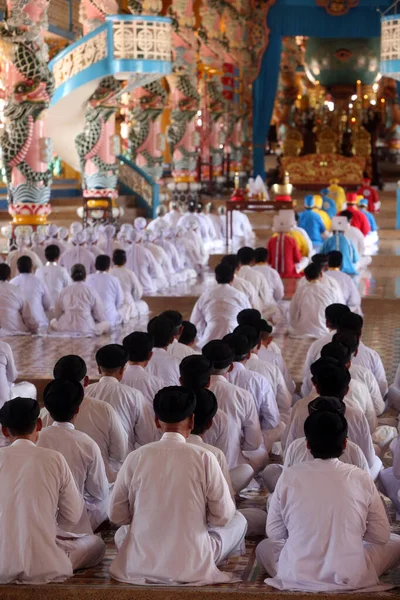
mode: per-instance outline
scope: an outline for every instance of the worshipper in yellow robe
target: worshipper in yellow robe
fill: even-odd
[[[346,196],[344,188],[338,185],[340,180],[335,179],[331,179],[329,183],[330,183],[328,190],[329,190],[329,196],[335,201],[337,208],[337,212],[341,212],[344,208],[346,204]]]
[[[330,231],[332,223],[331,219],[326,211],[322,209],[323,205],[323,200],[321,196],[317,194],[313,196],[314,200],[314,207],[312,210],[318,214],[319,214],[324,224],[327,231]]]

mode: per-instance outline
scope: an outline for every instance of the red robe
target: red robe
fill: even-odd
[[[365,237],[371,230],[371,228],[367,217],[363,212],[359,211],[357,207],[352,205],[348,205],[346,210],[353,214],[353,219],[352,217],[351,225],[359,229]]]
[[[282,278],[299,278],[303,275],[296,273],[295,265],[301,261],[302,256],[296,242],[289,234],[279,233],[278,235],[270,239],[267,246],[268,252],[268,262],[272,267],[276,269]]]
[[[356,192],[358,196],[363,196],[368,202],[368,211],[372,213],[376,211],[375,204],[379,202],[379,196],[376,190],[369,185],[365,184],[358,188],[357,192]]]

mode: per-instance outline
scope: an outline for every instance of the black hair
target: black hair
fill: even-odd
[[[338,332],[346,332],[351,333],[359,337],[361,337],[363,326],[363,318],[359,315],[355,313],[349,312],[347,314],[343,315],[339,322],[338,327]]]
[[[218,409],[218,404],[214,393],[207,389],[198,389],[194,391],[196,398],[196,407],[194,413],[194,427],[192,430],[192,434],[197,435],[201,435],[206,431],[209,424],[215,415]]]
[[[350,374],[347,368],[334,359],[323,359],[321,358],[311,365],[312,380],[317,385],[320,396],[332,396],[336,397],[340,400],[343,400],[346,394],[351,378]]]
[[[332,341],[333,342],[339,343],[348,348],[351,355],[355,353],[359,347],[360,339],[357,335],[350,332],[338,332],[333,336]]]
[[[109,256],[104,254],[105,255],[98,255],[95,260],[95,267],[97,271],[105,272],[109,269],[111,264],[111,260]]]
[[[310,263],[304,270],[304,274],[307,280],[307,281],[311,281],[315,280],[320,276],[321,272],[321,265],[316,263]]]
[[[189,345],[195,341],[197,334],[197,329],[195,325],[189,321],[183,320],[182,323],[182,330],[181,334],[179,338],[179,342],[185,345]]]
[[[4,263],[1,263],[0,266],[0,281],[7,281],[11,275],[11,270],[8,264]]]
[[[168,346],[171,342],[174,335],[174,326],[171,320],[165,317],[161,316],[157,316],[150,320],[147,326],[147,331],[152,337],[154,341],[154,347],[159,348],[164,348]]]
[[[60,257],[60,249],[58,245],[54,244],[49,244],[51,245],[46,246],[44,252],[46,260],[50,262],[54,262],[56,260]]]
[[[243,247],[241,248],[240,248],[237,254],[239,261],[241,265],[248,265],[253,261],[255,260],[255,251],[253,248],[247,247]]]
[[[240,264],[237,255],[233,254],[229,254],[229,255],[224,256],[221,261],[221,264],[226,264],[233,268],[235,272],[236,270]]]
[[[333,358],[345,366],[351,359],[351,353],[349,347],[343,344],[333,341],[324,346],[321,350],[321,358]]]
[[[29,273],[31,273],[33,265],[31,257],[25,255],[18,257],[17,263],[17,267],[19,272],[24,274]]]
[[[85,362],[83,358],[77,355],[65,355],[57,361],[54,367],[53,371],[53,375],[54,379],[65,379],[80,382],[86,377],[87,373],[87,367]]]
[[[346,419],[342,414],[335,412],[321,412],[317,411],[309,415],[304,424],[304,430],[311,454],[316,459],[321,459],[326,460],[334,458],[339,458],[343,453],[345,442],[348,432],[348,427]]]
[[[338,303],[334,303],[325,308],[325,317],[327,322],[333,330],[337,328],[342,317],[346,314],[351,312],[348,306],[343,304]]]
[[[151,335],[146,332],[133,332],[124,338],[122,343],[124,348],[128,353],[129,361],[134,362],[144,362],[148,360],[154,346],[154,341]]]
[[[113,253],[113,261],[114,265],[121,266],[123,266],[127,261],[126,251],[122,249],[115,249]]]
[[[215,269],[215,274],[216,280],[218,284],[229,284],[233,281],[234,277],[234,271],[233,267],[226,263],[220,263]]]
[[[344,210],[339,213],[339,216],[346,217],[349,222],[351,221],[353,217],[353,213],[352,212],[347,210]]]
[[[72,420],[83,400],[84,396],[84,390],[81,384],[75,381],[57,379],[49,383],[46,387],[43,393],[43,402],[50,415],[54,421],[63,422],[68,422]]]
[[[78,264],[73,265],[71,269],[71,277],[74,282],[84,281],[86,278],[86,270],[84,266],[84,265],[78,263]]]
[[[174,326],[173,335],[175,336],[179,334],[180,329],[182,325],[183,318],[181,313],[177,311],[173,310],[168,310],[161,313],[160,316],[167,318],[172,322]]]
[[[325,254],[319,253],[314,254],[311,259],[312,262],[320,267],[321,267],[326,264],[327,264],[328,260],[328,256]]]
[[[261,247],[259,247],[255,249],[255,262],[258,263],[266,263],[268,259],[268,252],[267,248]]]
[[[334,250],[328,253],[328,266],[331,268],[339,268],[342,266],[343,260],[343,256],[341,252],[337,250]]]
[[[252,350],[254,348],[259,344],[261,335],[260,330],[252,326],[248,325],[240,325],[234,329],[233,333],[236,334],[245,336],[248,340]]]

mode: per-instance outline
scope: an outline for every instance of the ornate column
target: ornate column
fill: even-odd
[[[13,218],[12,225],[12,237],[16,225],[28,226],[30,231],[47,222],[47,216],[51,213],[50,201],[52,146],[45,134],[45,111],[48,107],[54,90],[54,78],[48,67],[48,59],[47,46],[43,38],[43,33],[47,28],[47,18],[48,0],[9,0],[8,5],[9,17],[6,24],[2,24],[0,31],[0,46],[6,79],[4,83],[7,101],[4,112],[6,120],[5,129],[0,140],[8,188],[9,211]]]
[[[201,186],[197,181],[197,167],[199,139],[196,129],[195,118],[199,109],[200,96],[197,90],[197,59],[198,41],[194,31],[195,22],[193,8],[194,0],[173,0],[170,10],[170,15],[173,21],[173,74],[167,77],[170,88],[171,123],[167,132],[167,138],[170,148],[172,159],[172,173],[174,180],[169,187],[172,191],[173,199],[184,205],[191,199],[196,200]]]

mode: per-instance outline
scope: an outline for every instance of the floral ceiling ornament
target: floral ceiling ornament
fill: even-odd
[[[329,15],[334,16],[341,16],[347,13],[350,9],[355,7],[359,4],[359,0],[316,0],[316,5],[324,8]]]

